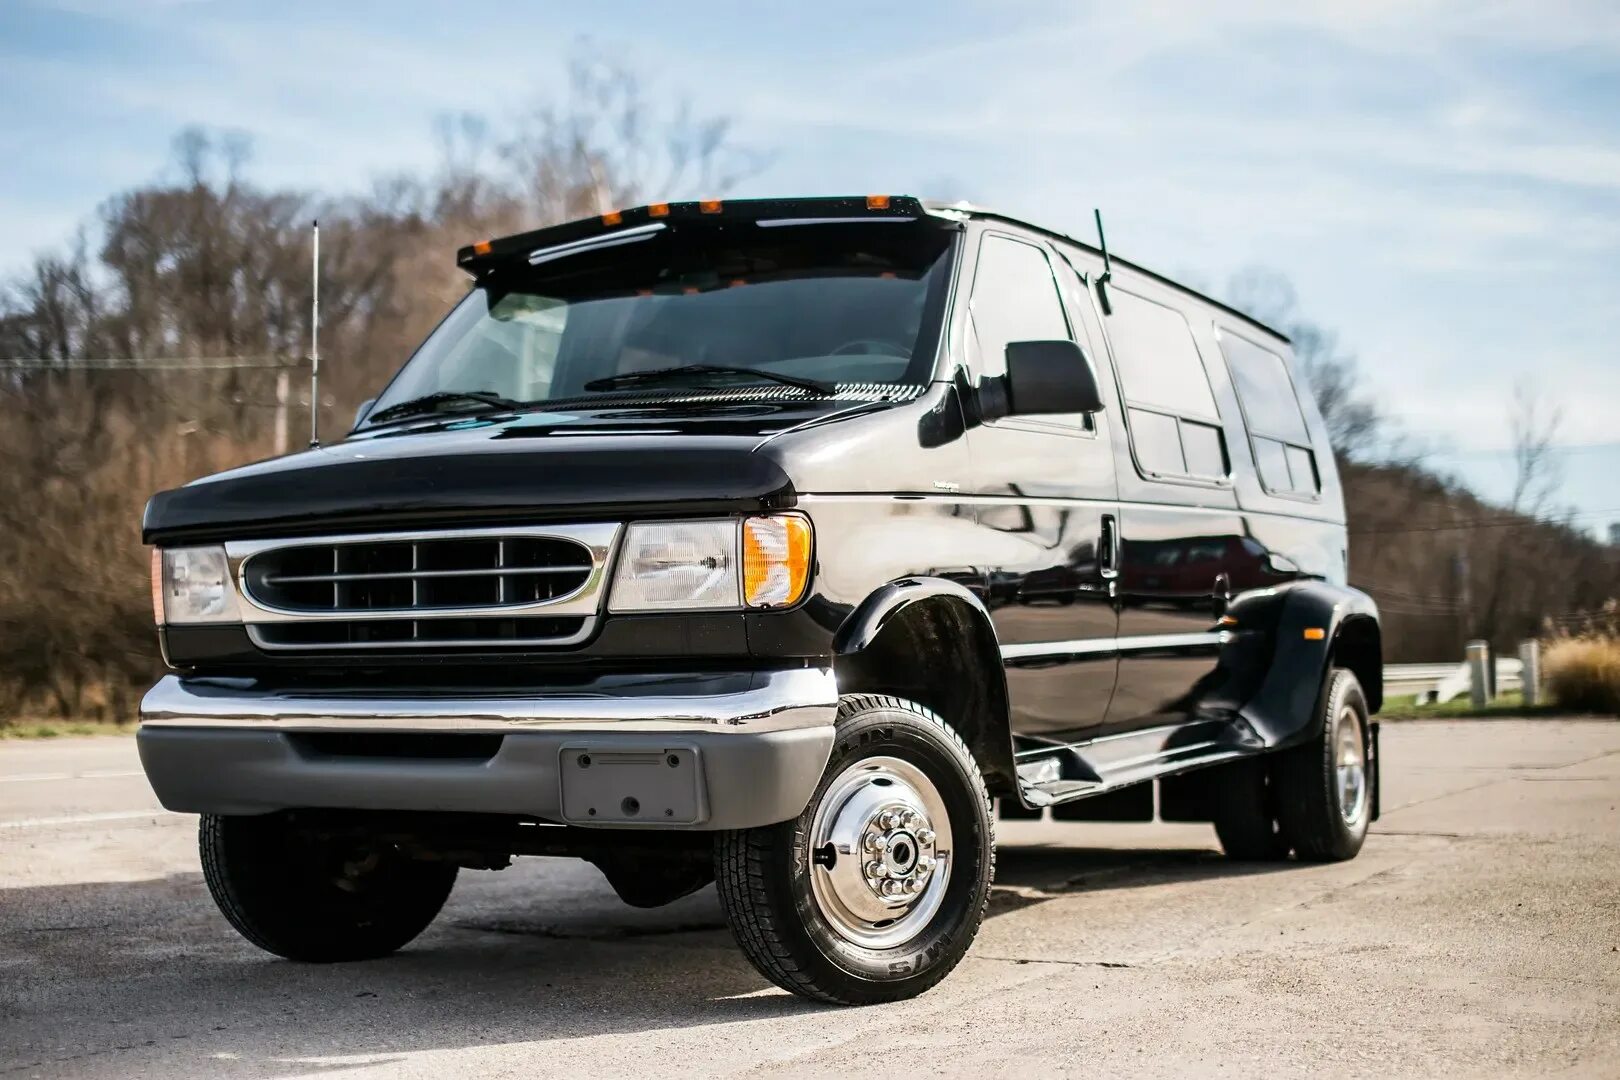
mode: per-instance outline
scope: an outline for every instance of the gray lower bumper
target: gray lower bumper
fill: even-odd
[[[788,671],[605,677],[583,686],[481,697],[390,694],[376,690],[304,692],[265,689],[249,680],[164,678],[143,700],[138,745],[148,778],[165,808],[184,812],[255,814],[306,807],[517,814],[581,825],[715,830],[758,826],[792,818],[804,808],[831,752],[837,701],[836,683],[829,670],[797,669]]]

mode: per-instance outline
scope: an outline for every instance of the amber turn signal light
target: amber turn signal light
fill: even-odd
[[[743,602],[750,607],[778,607],[790,605],[802,598],[808,582],[811,552],[811,527],[807,518],[793,514],[747,518],[743,524],[742,544]]]

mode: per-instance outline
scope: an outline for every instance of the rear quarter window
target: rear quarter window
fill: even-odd
[[[1320,490],[1319,468],[1297,392],[1283,355],[1223,328],[1217,336],[1236,390],[1262,486],[1271,493],[1315,499]]]

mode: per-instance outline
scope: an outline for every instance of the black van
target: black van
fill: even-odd
[[[663,904],[715,881],[736,939],[763,975],[796,994],[848,1004],[903,999],[933,986],[961,959],[981,923],[994,870],[994,816],[1209,821],[1236,858],[1332,860],[1355,856],[1378,809],[1375,713],[1381,700],[1380,631],[1374,603],[1346,585],[1346,523],[1334,461],[1319,414],[1291,374],[1287,340],[1231,309],[1070,238],[988,211],[894,196],[654,204],[464,248],[457,258],[474,285],[340,442],[213,476],[153,497],[143,522],[167,675],[143,701],[139,753],[164,806],[201,815],[201,864],[220,909],[245,937],[272,953],[312,962],[377,957],[405,945],[435,918],[460,868],[501,869],[517,854],[575,855],[596,864],[628,904]]]

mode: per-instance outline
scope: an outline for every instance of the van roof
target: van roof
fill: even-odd
[[[958,214],[1001,221],[1040,233],[1100,257],[1103,253],[1099,247],[1045,226],[989,208],[962,201],[947,203],[934,200],[920,200],[928,212],[941,215]],[[1110,251],[1109,256],[1112,263],[1122,266],[1206,303],[1286,343],[1291,340],[1285,333],[1245,312],[1189,286],[1122,257]]]
[[[1033,231],[1099,256],[1101,249],[1068,235],[1015,216],[964,202],[949,203],[903,195],[860,195],[791,198],[707,200],[648,204],[464,246],[457,251],[457,264],[476,278],[517,256],[530,257],[539,249],[597,246],[591,241],[618,231],[641,232],[674,223],[808,220],[851,221],[871,219],[957,221],[967,218],[999,220]],[[1110,252],[1112,261],[1210,305],[1282,341],[1289,341],[1282,332],[1216,299]]]

